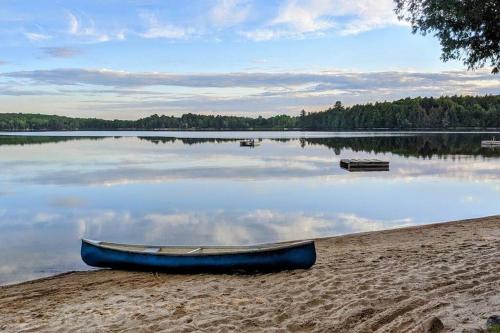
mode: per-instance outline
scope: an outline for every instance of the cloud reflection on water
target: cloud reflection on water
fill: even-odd
[[[203,166],[191,166],[183,168],[172,168],[166,160],[162,169],[157,160],[158,167],[152,167],[148,163],[138,166],[116,165],[112,168],[105,168],[93,170],[61,170],[55,171],[37,170],[29,176],[25,175],[20,176],[15,180],[31,184],[74,185],[103,185],[107,186],[146,182],[153,183],[187,179],[234,180],[254,180],[287,179],[335,176],[343,181],[348,181],[346,172],[338,167],[339,158],[331,157],[325,161],[317,160],[309,160],[300,156],[296,158],[286,157],[280,158],[236,157],[224,161],[233,166],[215,166],[211,165]],[[353,181],[360,178],[373,176],[390,178],[391,180],[400,179],[409,179],[426,176],[433,177],[443,177],[451,179],[477,179],[482,181],[499,179],[500,175],[500,160],[494,159],[486,159],[479,161],[464,158],[458,161],[452,162],[439,160],[425,161],[409,160],[387,154],[384,158],[392,160],[390,173],[349,173],[349,179]],[[203,165],[203,160],[198,161]]]
[[[0,283],[19,281],[63,271],[88,268],[79,259],[79,239],[83,237],[113,241],[136,243],[183,245],[213,244],[236,245],[320,237],[326,234],[333,235],[378,230],[410,225],[414,222],[409,218],[394,220],[374,220],[353,214],[343,213],[328,215],[323,214],[311,215],[300,211],[288,212],[265,209],[257,209],[249,211],[229,211],[220,210],[200,212],[149,213],[144,215],[135,215],[126,211],[81,211],[77,213],[59,214],[44,212],[30,212],[8,211],[6,215],[24,219],[24,224],[0,224],[0,229],[3,241],[0,246],[0,251],[4,254],[0,258]]]
[[[64,197],[57,197],[50,200],[50,205],[55,207],[64,208],[71,208],[82,207],[86,205],[86,201],[82,198],[74,196],[68,196]]]

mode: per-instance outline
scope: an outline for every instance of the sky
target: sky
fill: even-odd
[[[201,0],[197,1],[159,0],[68,0],[64,1],[32,0],[0,0],[0,113],[11,112],[38,113],[111,119],[135,119],[153,114],[179,115],[185,113],[266,116],[281,114],[297,115],[303,109],[310,112],[324,110],[339,100],[346,105],[421,96],[496,94],[500,93],[500,77],[491,74],[488,68],[469,72],[459,61],[441,62],[439,40],[433,36],[412,34],[410,25],[397,19],[392,0]]]

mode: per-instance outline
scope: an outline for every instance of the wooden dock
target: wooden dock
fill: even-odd
[[[340,167],[351,172],[356,171],[389,171],[389,162],[376,159],[342,159],[340,162]]]

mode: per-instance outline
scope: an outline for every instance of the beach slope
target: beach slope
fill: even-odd
[[[232,332],[422,332],[428,319],[435,316],[443,322],[445,332],[466,332],[474,328],[485,329],[486,317],[500,313],[500,216],[320,239],[317,242],[318,261],[312,269],[259,275],[174,275],[103,270],[86,272],[76,272],[15,285],[0,287],[0,331],[11,332],[99,331]]]

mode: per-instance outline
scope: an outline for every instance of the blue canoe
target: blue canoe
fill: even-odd
[[[316,262],[316,254],[314,241],[303,241],[282,243],[266,244],[251,246],[207,246],[199,247],[177,246],[155,246],[120,244],[82,239],[81,256],[86,264],[96,267],[130,270],[162,271],[174,273],[229,272],[233,271],[240,272],[273,271],[310,268]]]

